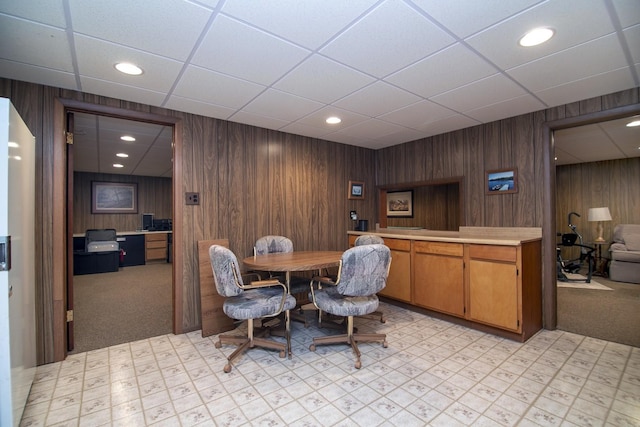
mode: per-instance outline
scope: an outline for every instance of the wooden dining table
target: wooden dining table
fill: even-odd
[[[339,266],[343,251],[295,251],[287,253],[273,253],[262,255],[256,255],[245,258],[243,261],[244,266],[251,270],[275,272],[284,272],[287,287],[289,290],[290,282],[291,272],[300,271],[312,271],[332,267]]]

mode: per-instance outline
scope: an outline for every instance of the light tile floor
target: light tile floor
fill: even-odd
[[[168,335],[69,356],[65,361],[39,367],[21,426],[352,426],[602,426],[640,426],[640,349],[559,331],[541,331],[524,344],[510,341],[386,304],[380,304],[387,317],[387,324],[357,318],[356,325],[361,331],[374,330],[387,333],[389,346],[385,349],[379,344],[361,344],[363,366],[359,371],[354,368],[352,351],[345,345],[319,346],[315,353],[308,350],[312,336],[325,333],[314,326],[305,329],[301,323],[293,323],[293,359],[280,359],[275,351],[253,349],[239,360],[228,375],[222,370],[232,346],[214,347],[215,337],[202,338],[199,331],[177,336]]]

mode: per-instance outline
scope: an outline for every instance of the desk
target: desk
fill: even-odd
[[[339,251],[295,251],[288,253],[274,253],[256,256],[247,257],[243,261],[244,266],[252,270],[278,272],[285,272],[286,276],[286,284],[289,289],[290,282],[290,271],[309,271],[338,266],[340,262],[343,252]]]

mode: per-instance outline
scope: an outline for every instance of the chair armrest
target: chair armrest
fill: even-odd
[[[627,251],[625,244],[621,243],[612,243],[609,249],[610,252],[615,251]]]
[[[286,286],[277,279],[267,279],[263,280],[253,281],[243,286],[244,289],[252,289],[263,288],[268,287],[279,286],[283,287],[286,292]]]
[[[245,280],[249,282],[262,280],[262,276],[259,273],[255,272],[248,272],[242,274],[243,281],[245,281]],[[251,276],[255,278],[255,280],[250,280]]]

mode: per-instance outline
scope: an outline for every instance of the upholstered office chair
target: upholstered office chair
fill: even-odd
[[[355,246],[359,246],[373,244],[384,244],[384,239],[376,235],[366,234],[357,237],[354,242]],[[377,310],[362,317],[373,318],[379,318],[380,323],[387,323],[383,312]]]
[[[295,307],[297,301],[286,291],[286,286],[276,279],[262,280],[244,284],[236,256],[231,250],[219,245],[211,245],[209,252],[214,280],[217,292],[224,297],[223,310],[226,315],[234,319],[247,320],[247,336],[220,335],[215,345],[219,349],[223,343],[238,344],[239,346],[228,358],[228,363],[224,368],[224,372],[229,373],[232,368],[231,362],[250,348],[257,346],[281,351],[279,357],[284,357],[287,352],[291,358],[290,323],[289,310]],[[285,326],[286,344],[261,337],[254,337],[254,319],[278,316],[281,312],[285,312]]]
[[[309,297],[318,309],[333,315],[347,317],[347,334],[313,338],[313,344],[309,347],[311,351],[315,351],[317,345],[340,343],[350,344],[356,357],[355,368],[360,370],[361,364],[360,358],[361,354],[357,346],[357,342],[377,342],[382,341],[383,347],[387,348],[386,334],[370,334],[354,333],[354,316],[360,316],[374,312],[380,303],[376,294],[385,287],[391,260],[390,250],[387,246],[379,244],[352,247],[343,253],[339,268],[337,281],[333,281],[327,278],[318,278],[316,283],[312,283]]]

